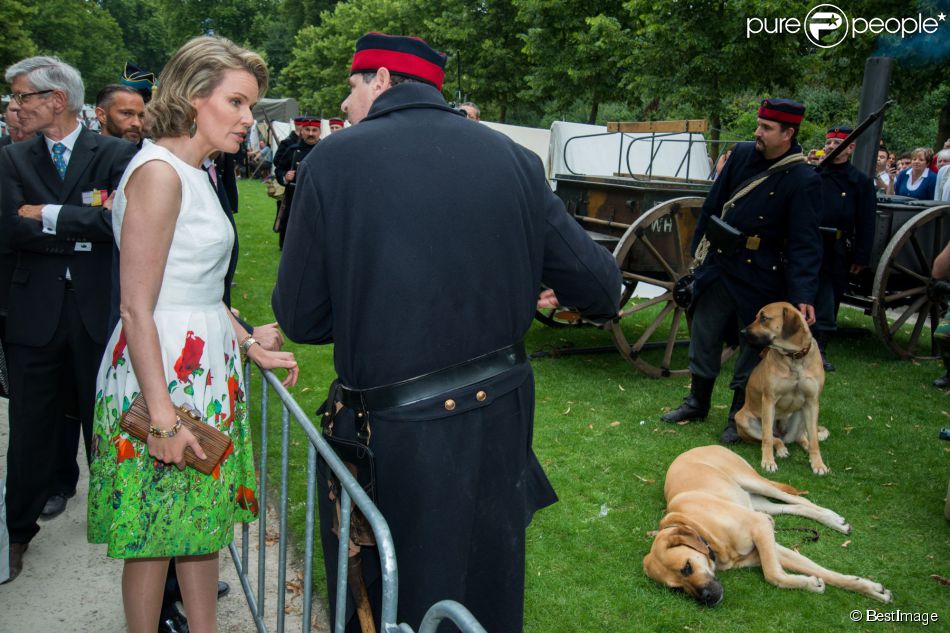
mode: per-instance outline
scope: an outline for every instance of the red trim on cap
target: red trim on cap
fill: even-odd
[[[444,79],[444,70],[437,65],[412,54],[380,49],[368,49],[357,52],[354,56],[351,68],[351,73],[376,70],[382,67],[398,73],[420,78],[433,84],[441,91]]]
[[[845,140],[849,135],[849,133],[838,131],[831,131],[826,134],[826,139],[840,139]]]
[[[804,118],[802,114],[793,114],[769,108],[763,106],[759,108],[759,117],[788,124],[800,124]]]

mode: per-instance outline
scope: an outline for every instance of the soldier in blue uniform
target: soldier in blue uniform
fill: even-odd
[[[556,496],[532,449],[534,382],[522,341],[532,322],[541,282],[594,323],[617,316],[622,278],[613,257],[586,235],[546,184],[541,159],[498,132],[469,122],[441,95],[445,58],[420,39],[372,33],[358,39],[349,80],[350,94],[341,106],[353,125],[323,140],[302,165],[273,300],[275,314],[286,335],[299,343],[334,343],[334,361],[346,409],[336,415],[333,434],[354,433],[354,409],[369,421],[365,431],[375,458],[377,501],[393,535],[399,571],[398,619],[416,630],[426,610],[439,599],[455,599],[470,609],[488,631],[522,631],[525,529],[534,512],[556,501]],[[321,525],[330,599],[334,601],[337,551],[325,478],[319,478]],[[374,609],[378,609],[378,552],[364,549],[361,563]]]
[[[296,188],[296,174],[302,161],[319,141],[321,133],[321,121],[320,117],[304,116],[294,120],[299,123],[300,136],[295,143],[287,147],[283,153],[274,161],[275,177],[279,183],[285,187],[284,199],[278,209],[278,215],[275,225],[279,234],[279,248],[283,247],[294,195]]]
[[[278,161],[282,160],[288,148],[294,145],[298,142],[300,137],[301,123],[305,117],[301,116],[297,116],[293,118],[293,128],[287,137],[286,137],[279,142],[277,148],[274,153],[272,164],[276,165]],[[279,216],[282,202],[279,198],[276,202],[275,227],[275,232],[277,223],[276,218]]]
[[[662,416],[667,423],[706,418],[719,369],[723,342],[736,343],[741,329],[752,322],[761,306],[784,299],[799,307],[809,323],[814,323],[814,303],[822,254],[818,226],[820,182],[813,169],[806,164],[796,137],[805,109],[802,104],[786,99],[765,99],[760,106],[754,143],[739,143],[709,192],[696,226],[692,249],[701,262],[695,271],[689,363],[692,380],[690,393],[679,407]],[[738,442],[734,417],[744,402],[744,388],[749,375],[758,361],[758,352],[742,340],[730,387],[735,392],[727,425],[719,440],[724,443]]]
[[[873,180],[851,164],[850,159],[856,146],[852,142],[833,162],[823,161],[817,170],[821,179],[822,202],[819,213],[820,228],[824,251],[815,304],[816,322],[812,330],[821,352],[825,371],[834,371],[834,366],[827,360],[826,347],[830,336],[837,328],[837,316],[842,296],[847,287],[849,272],[857,274],[868,266],[874,235],[876,197]],[[826,156],[854,130],[847,126],[838,126],[828,130],[824,147]]]
[[[300,136],[301,124],[306,117],[302,116],[297,116],[293,118],[294,128],[289,135],[280,141],[274,155],[274,161],[275,163],[283,157],[289,147],[296,144],[299,140]]]

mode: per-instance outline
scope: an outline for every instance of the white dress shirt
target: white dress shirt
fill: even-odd
[[[63,144],[66,148],[63,154],[63,159],[67,166],[68,166],[73,148],[82,128],[77,121],[76,128],[61,140],[56,141],[44,136],[44,139],[51,157],[53,156],[53,147],[57,142]],[[56,204],[46,204],[41,211],[43,227],[42,229],[44,233],[55,235],[58,216],[62,205]]]

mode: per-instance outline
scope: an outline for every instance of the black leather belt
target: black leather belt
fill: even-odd
[[[527,361],[523,342],[515,344],[483,355],[452,366],[392,384],[362,390],[352,389],[341,385],[340,400],[344,406],[363,411],[383,410],[411,404],[494,377]]]
[[[819,227],[819,230],[825,239],[833,240],[837,241],[837,240],[849,238],[850,234],[842,230],[832,227]]]

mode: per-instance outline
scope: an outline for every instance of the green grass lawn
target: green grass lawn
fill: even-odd
[[[730,571],[720,575],[726,598],[717,608],[704,608],[651,582],[642,572],[641,563],[664,509],[663,480],[669,462],[686,449],[716,442],[732,398],[724,375],[718,383],[709,421],[681,426],[658,422],[665,407],[676,406],[687,391],[687,379],[655,380],[634,372],[618,352],[534,359],[537,388],[534,447],[560,497],[559,503],[538,513],[528,531],[525,628],[529,633],[658,631],[761,632],[902,630],[914,626],[850,621],[852,610],[936,612],[941,620],[926,630],[950,630],[950,588],[930,576],[950,577],[950,524],[942,517],[950,467],[950,443],[937,440],[938,429],[949,426],[950,399],[929,384],[942,370],[937,362],[914,363],[895,360],[874,334],[835,340],[829,350],[838,372],[829,374],[821,404],[821,422],[832,432],[821,451],[832,472],[822,479],[811,473],[806,454],[796,445],[772,478],[809,491],[809,498],[842,514],[854,528],[848,537],[800,517],[776,517],[777,527],[816,526],[821,536],[817,543],[801,543],[801,533],[778,532],[778,540],[829,568],[879,580],[895,594],[892,606],[829,586],[824,595],[778,589],[767,583],[758,569]],[[252,324],[273,321],[270,300],[278,260],[277,237],[270,229],[276,207],[258,182],[243,181],[237,222],[241,240],[241,255],[232,302]],[[331,348],[289,345],[301,364],[301,381],[291,392],[307,412],[316,410],[333,375]],[[528,351],[613,345],[607,332],[591,328],[553,329],[535,324],[526,341]],[[292,434],[291,526],[298,543],[303,535],[306,439],[300,431]],[[278,459],[280,434],[276,407],[272,407],[269,437],[269,458]],[[841,323],[871,329],[871,319],[847,309]],[[741,444],[734,449],[758,469],[759,447]],[[395,306],[380,319],[399,319],[402,311]],[[259,403],[260,382],[255,376],[251,396]],[[314,585],[324,594],[322,576]]]

